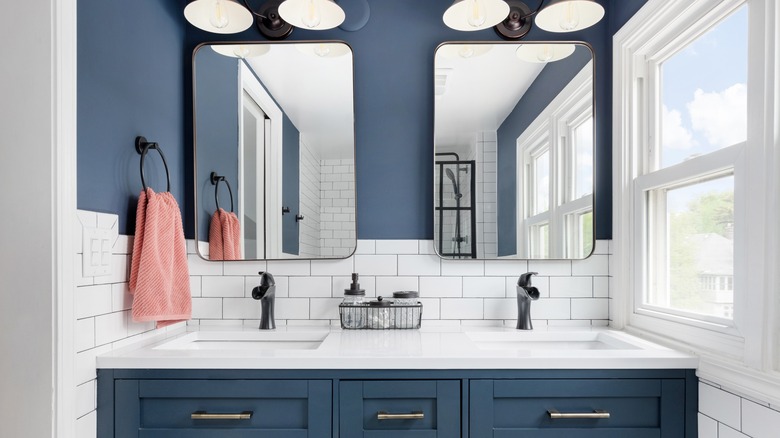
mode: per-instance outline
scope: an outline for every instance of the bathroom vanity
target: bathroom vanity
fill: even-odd
[[[255,330],[191,332],[141,348],[119,350],[98,358],[98,437],[118,437],[397,437],[696,437],[697,397],[696,358],[610,330],[520,332],[494,328],[490,330],[316,331],[311,329],[259,332]]]

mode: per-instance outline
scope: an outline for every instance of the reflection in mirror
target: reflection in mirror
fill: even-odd
[[[523,259],[580,259],[588,257],[593,250],[594,90],[594,68],[591,48],[582,43],[525,42],[519,43],[444,43],[435,53],[435,97],[434,244],[439,255],[446,258],[471,259],[518,258]]]
[[[299,43],[240,43],[203,45],[196,49],[193,59],[196,205],[196,237],[200,244],[201,253],[212,260],[253,259],[340,258],[353,254],[356,245],[354,154],[353,67],[351,48],[342,42],[303,42]],[[217,185],[212,183],[212,172],[223,178]]]

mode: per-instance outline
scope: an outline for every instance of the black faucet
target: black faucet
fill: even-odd
[[[263,330],[270,329],[275,329],[274,309],[275,295],[275,282],[273,277],[270,273],[261,271],[260,273],[260,285],[256,287],[252,290],[252,298],[261,302],[261,316],[259,329]]]
[[[517,287],[518,320],[516,328],[520,330],[532,330],[533,328],[530,313],[531,301],[538,299],[540,295],[539,290],[535,287],[531,286],[531,276],[539,274],[536,272],[529,272],[521,275],[518,280]]]

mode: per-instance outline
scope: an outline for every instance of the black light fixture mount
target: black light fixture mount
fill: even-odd
[[[510,7],[510,11],[506,19],[494,26],[496,33],[503,38],[509,40],[514,40],[522,38],[530,32],[532,25],[532,21],[531,17],[535,14],[525,3],[519,0],[505,0]]]
[[[278,8],[283,0],[269,0],[262,5],[257,12],[253,12],[256,17],[256,26],[261,33],[263,35],[270,40],[282,40],[286,38],[292,33],[294,26],[283,20],[278,12]],[[252,11],[246,0],[243,0],[247,8]]]

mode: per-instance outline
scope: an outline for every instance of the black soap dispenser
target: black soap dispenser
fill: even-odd
[[[360,285],[358,281],[359,275],[356,273],[352,273],[352,282],[349,288],[344,290],[344,304],[363,304],[365,300],[365,290],[360,288]]]

